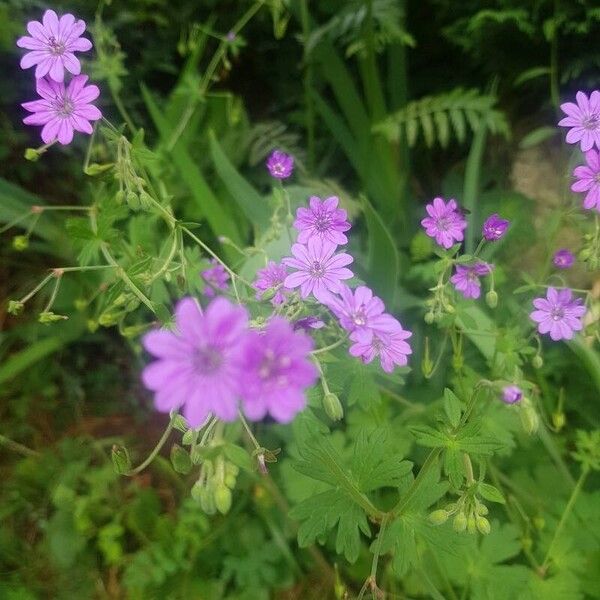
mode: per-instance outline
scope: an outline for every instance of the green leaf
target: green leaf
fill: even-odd
[[[451,425],[455,428],[459,425],[462,412],[462,405],[460,401],[456,396],[453,391],[448,388],[444,388],[444,398],[443,403],[445,412]]]
[[[408,427],[410,431],[414,436],[418,444],[428,447],[434,448],[439,447],[446,447],[449,440],[447,436],[439,431],[427,425],[417,425]]]
[[[504,504],[505,500],[501,492],[497,488],[492,485],[481,482],[478,485],[478,490],[482,497],[489,501]]]
[[[462,452],[455,448],[448,448],[444,453],[444,470],[448,477],[453,487],[459,489],[462,484],[464,476],[464,469],[462,456]]]

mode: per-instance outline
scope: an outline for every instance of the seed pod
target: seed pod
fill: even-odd
[[[230,490],[227,486],[223,484],[219,484],[216,488],[214,495],[214,499],[215,505],[217,509],[220,513],[224,515],[228,513],[231,507],[232,503],[232,495]]]
[[[462,532],[466,529],[467,525],[467,519],[464,513],[458,513],[453,520],[453,529],[457,532]]]
[[[12,242],[13,249],[20,252],[26,250],[29,245],[29,240],[28,236],[24,235],[18,235],[13,237]]]
[[[531,362],[532,362],[532,366],[537,369],[541,368],[544,364],[543,359],[540,354],[536,354],[533,358]]]
[[[491,530],[491,527],[489,522],[486,518],[482,516],[478,516],[476,519],[476,526],[480,533],[484,534],[485,535],[489,534]]]
[[[446,522],[450,514],[444,509],[440,509],[434,511],[430,513],[428,518],[430,523],[433,525],[440,525]]]
[[[487,305],[491,308],[496,308],[498,303],[498,294],[493,290],[489,290],[485,297],[485,298]]]
[[[343,408],[336,394],[330,393],[325,393],[323,400],[323,406],[326,413],[332,421],[338,421],[342,419],[344,414]]]

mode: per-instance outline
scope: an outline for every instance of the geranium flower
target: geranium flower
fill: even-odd
[[[346,284],[341,284],[338,291],[339,296],[333,296],[328,300],[326,304],[339,320],[340,324],[346,331],[351,332],[357,329],[373,327],[377,327],[377,318],[384,313],[385,309],[383,301],[379,298],[373,295],[372,290],[365,286],[359,286],[353,291]]]
[[[293,171],[294,165],[294,158],[291,156],[281,151],[275,149],[269,157],[266,164],[268,171],[273,178],[280,179],[285,179],[290,177]]]
[[[568,269],[574,264],[575,260],[575,256],[567,249],[560,249],[554,254],[553,259],[553,264],[557,267],[563,269]]]
[[[228,290],[228,281],[230,277],[222,264],[214,258],[210,260],[211,267],[201,272],[201,276],[206,284],[203,291],[204,295],[208,297],[214,297],[219,292]]]
[[[432,203],[426,205],[426,210],[429,215],[420,222],[425,229],[427,235],[434,238],[438,244],[447,249],[449,249],[456,242],[463,241],[464,237],[463,231],[467,226],[466,220],[458,210],[458,206],[455,200],[451,199],[446,204],[443,199],[438,197],[434,199]]]
[[[508,404],[513,404],[520,401],[523,396],[523,392],[517,385],[513,385],[503,387],[502,397],[503,401]]]
[[[542,334],[549,333],[554,342],[562,339],[572,339],[575,331],[579,331],[583,328],[582,319],[586,311],[581,299],[573,298],[571,289],[556,289],[549,286],[546,298],[535,298],[532,303],[537,310],[530,313],[530,318],[538,324],[538,331]]]
[[[31,50],[22,57],[20,65],[23,70],[36,65],[35,76],[38,79],[47,75],[56,82],[63,82],[65,69],[74,75],[79,75],[81,70],[80,60],[74,56],[74,52],[89,51],[93,45],[88,39],[80,37],[86,28],[86,23],[82,19],[77,19],[71,14],[66,14],[59,18],[54,10],[46,10],[42,19],[42,24],[38,21],[30,21],[27,25],[27,29],[31,37],[23,36],[17,40],[17,46]]]
[[[347,220],[347,211],[338,208],[339,198],[332,196],[323,201],[315,196],[311,196],[309,203],[309,208],[301,207],[297,209],[296,218],[293,225],[299,232],[298,243],[307,243],[310,238],[317,236],[336,245],[342,245],[348,242],[347,236],[343,232],[347,231],[352,227]]]
[[[494,213],[487,218],[482,227],[482,236],[488,241],[496,241],[502,238],[505,234],[508,228],[510,222],[506,219],[502,219],[498,214]]]
[[[253,287],[257,290],[256,299],[260,300],[267,290],[276,290],[274,295],[270,302],[275,306],[281,305],[285,301],[286,296],[289,292],[282,286],[287,275],[287,269],[282,265],[278,264],[273,261],[269,261],[266,267],[258,270],[255,282],[253,283]]]
[[[594,209],[600,213],[600,152],[592,149],[585,153],[585,158],[587,165],[582,165],[575,168],[573,174],[577,179],[570,188],[575,192],[586,192],[583,204],[585,209]]]
[[[450,282],[454,285],[455,289],[461,293],[466,298],[471,298],[476,299],[480,297],[481,289],[481,284],[479,278],[488,274],[492,271],[493,266],[482,261],[472,265],[457,265],[455,274],[450,278]]]
[[[576,103],[569,102],[562,104],[560,108],[568,116],[559,121],[558,125],[564,127],[569,127],[566,137],[566,141],[571,144],[580,143],[580,147],[583,152],[588,152],[595,144],[600,150],[600,91],[595,90],[591,94],[589,98],[584,92],[580,91],[576,93]]]

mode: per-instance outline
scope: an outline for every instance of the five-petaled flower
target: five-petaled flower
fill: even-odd
[[[275,149],[269,157],[266,164],[268,171],[273,178],[280,179],[285,179],[290,177],[293,171],[294,165],[294,158],[290,155]]]
[[[286,296],[289,292],[282,286],[287,275],[287,270],[284,266],[273,261],[269,261],[266,267],[258,270],[256,276],[253,286],[257,291],[256,295],[256,299],[261,300],[266,291],[271,291],[273,295],[270,302],[275,306],[281,305],[285,301]]]
[[[576,103],[568,102],[562,104],[560,108],[567,116],[559,121],[558,125],[564,127],[569,127],[566,137],[566,141],[571,144],[580,143],[580,147],[583,152],[589,151],[594,145],[600,150],[600,91],[594,90],[589,97],[582,91],[577,92],[576,97]]]
[[[100,110],[91,103],[99,96],[99,88],[95,85],[85,85],[88,79],[87,75],[76,75],[68,85],[44,78],[37,79],[37,91],[41,99],[21,104],[25,109],[33,114],[24,118],[23,123],[31,125],[43,125],[41,136],[44,143],[49,144],[57,140],[64,145],[69,144],[72,140],[74,131],[91,134],[93,130],[90,121],[96,121],[102,117]]]
[[[583,205],[585,209],[593,209],[600,213],[600,152],[594,149],[585,152],[585,159],[587,164],[578,166],[574,170],[573,175],[577,180],[571,185],[571,190],[575,192],[585,192],[586,194],[584,198]]]
[[[482,227],[482,236],[488,241],[496,241],[502,238],[505,234],[509,225],[509,221],[500,217],[496,212],[487,218]]]
[[[348,242],[347,236],[343,233],[349,230],[351,226],[347,219],[346,211],[338,208],[339,199],[333,196],[323,200],[313,195],[309,201],[309,208],[301,207],[297,209],[296,218],[293,225],[298,231],[298,243],[306,243],[312,237],[317,236],[336,245],[342,245]]]
[[[426,210],[429,216],[421,220],[421,224],[425,229],[427,235],[434,238],[438,244],[447,249],[451,248],[454,243],[463,241],[464,237],[463,231],[467,228],[467,223],[463,215],[459,212],[457,203],[454,199],[450,199],[446,204],[442,198],[436,197],[432,203],[426,205]]]
[[[563,248],[558,250],[553,257],[553,264],[557,267],[561,269],[567,269],[573,266],[575,261],[575,257],[572,252],[567,249]]]
[[[201,272],[201,276],[205,283],[206,284],[203,291],[204,295],[208,297],[214,297],[218,291],[228,291],[228,282],[230,277],[222,264],[214,258],[210,260],[211,267]]]
[[[530,318],[537,323],[538,333],[545,334],[549,333],[552,340],[557,341],[563,339],[572,339],[575,332],[583,329],[582,318],[586,311],[581,299],[572,297],[572,290],[568,288],[558,289],[549,286],[546,298],[534,298],[533,303],[536,310],[530,313]]]
[[[41,21],[31,21],[26,25],[30,36],[23,36],[17,40],[17,46],[30,50],[21,58],[21,68],[26,69],[36,64],[35,77],[39,79],[47,75],[53,80],[60,83],[64,81],[64,70],[79,76],[81,69],[80,61],[73,53],[91,50],[92,44],[87,38],[80,37],[86,28],[86,23],[82,19],[77,19],[71,14],[66,14],[59,18],[54,10],[46,10]]]
[[[287,276],[284,282],[284,287],[292,289],[300,286],[300,294],[302,298],[306,298],[312,293],[319,302],[326,303],[331,294],[339,290],[341,280],[350,279],[353,275],[351,270],[346,267],[353,262],[353,257],[345,253],[335,253],[336,245],[323,240],[319,237],[312,237],[306,245],[298,243],[293,244],[291,249],[293,257],[283,258],[283,264],[296,271]]]
[[[465,298],[471,298],[475,299],[479,298],[481,291],[481,284],[479,278],[489,274],[494,266],[481,261],[473,265],[457,265],[455,274],[450,279],[456,290],[460,292]]]

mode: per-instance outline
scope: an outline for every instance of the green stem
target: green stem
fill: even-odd
[[[170,420],[163,434],[155,447],[146,459],[137,467],[123,474],[127,476],[132,476],[140,472],[146,468],[154,459],[158,454],[166,442],[173,428],[173,419]]]
[[[46,285],[46,284],[54,275],[51,273],[45,277],[34,289],[25,296],[18,301],[23,304],[30,299]]]
[[[347,341],[345,337],[327,346],[320,348],[317,349],[311,352],[313,356],[327,352],[332,350],[338,347]]]
[[[466,482],[468,487],[472,486],[475,482],[472,463],[470,457],[467,453],[463,453],[463,463],[465,468],[466,478]]]
[[[305,125],[307,140],[308,168],[311,173],[314,169],[315,159],[315,110],[312,90],[313,66],[306,50],[306,46],[310,33],[310,16],[308,8],[308,0],[301,0],[300,8],[301,14],[302,35],[304,47],[303,59],[304,75],[303,79],[305,108]]]
[[[41,456],[40,453],[12,440],[4,435],[0,434],[0,445],[3,445],[8,448],[8,449],[28,457],[33,456]]]
[[[541,567],[541,571],[545,573],[548,567],[554,547],[573,509],[578,497],[589,474],[590,469],[586,464],[583,468],[580,476],[566,506],[547,551]]]
[[[52,274],[55,278],[55,283],[49,299],[47,303],[42,312],[48,312],[52,307],[57,296],[61,281],[62,275]]]

